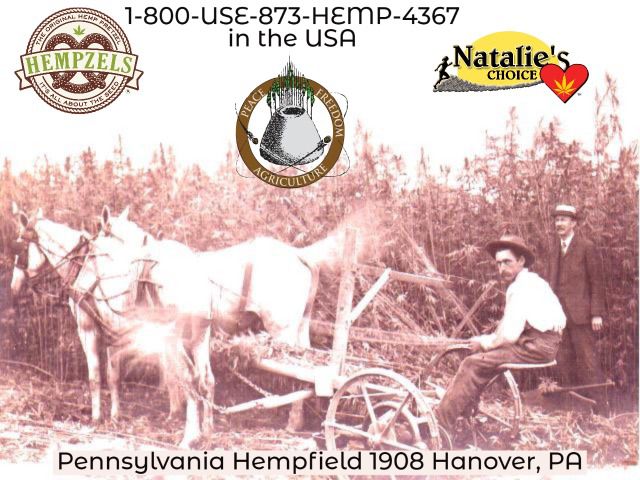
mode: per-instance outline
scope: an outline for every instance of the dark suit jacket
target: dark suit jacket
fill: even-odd
[[[549,270],[550,274],[549,283],[560,300],[567,318],[567,325],[581,325],[591,323],[592,316],[605,316],[605,298],[604,283],[601,258],[592,242],[575,234],[564,257],[563,269],[559,274],[559,267],[561,259],[560,239],[556,239],[551,252]]]

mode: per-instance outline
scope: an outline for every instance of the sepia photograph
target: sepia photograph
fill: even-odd
[[[621,2],[581,7],[582,25],[548,15],[555,3],[543,1],[525,16],[522,7],[495,0],[482,5],[466,1],[427,8],[403,2],[376,5],[323,1],[316,7],[293,2],[216,5],[190,0],[174,6],[88,0],[80,9],[61,1],[5,6],[0,92],[4,111],[0,139],[0,471],[12,478],[26,470],[48,478],[77,452],[110,453],[309,452],[309,460],[362,451],[404,452],[392,466],[416,452],[473,454],[551,452],[545,479],[568,473],[581,478],[632,478],[638,474],[638,308],[639,232],[637,66],[628,37],[634,29],[631,8]],[[518,478],[485,462],[481,466],[446,464],[447,475]],[[97,465],[83,475],[122,477],[170,474],[123,468],[112,471]],[[205,473],[215,479],[248,474],[226,469]],[[585,31],[588,22],[602,26],[604,34]],[[388,475],[383,468],[349,475]],[[578,468],[565,452],[581,452]],[[278,462],[281,478],[294,476]],[[256,478],[279,473],[270,467]],[[403,473],[427,478],[420,469]],[[543,476],[529,465],[525,474]]]

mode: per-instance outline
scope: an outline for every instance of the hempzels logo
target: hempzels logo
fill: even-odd
[[[32,88],[46,103],[59,110],[70,113],[90,113],[105,107],[114,101],[127,88],[138,90],[138,81],[143,72],[136,70],[137,56],[132,53],[128,39],[118,24],[108,16],[96,10],[85,8],[69,8],[55,13],[44,20],[31,35],[25,54],[21,56],[22,69],[15,72],[20,80],[20,89]]]
[[[548,45],[537,38],[521,32],[497,32],[478,39],[470,45],[454,45],[452,60],[445,56],[437,67],[438,77],[434,87],[434,92],[455,92],[488,91],[528,87],[544,83],[565,103],[584,85],[588,78],[588,69],[582,64],[571,65],[568,59],[569,53],[558,49],[553,45]],[[450,67],[458,67],[457,75],[451,75],[446,71]]]
[[[255,87],[242,104],[236,120],[236,141],[240,156],[251,173],[268,184],[283,188],[296,188],[310,185],[327,175],[339,159],[343,148],[345,127],[343,114],[338,103],[332,94],[319,83],[303,76],[289,60],[280,75]],[[262,132],[260,139],[252,132]]]

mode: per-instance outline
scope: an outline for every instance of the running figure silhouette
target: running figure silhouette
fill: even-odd
[[[446,71],[447,67],[452,65],[452,63],[448,62],[448,55],[442,58],[442,62],[438,65],[434,71],[439,71],[439,77],[438,81],[434,85],[434,90],[436,90],[438,85],[443,81],[450,78],[450,75]]]

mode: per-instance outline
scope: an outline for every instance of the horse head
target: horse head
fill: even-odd
[[[36,224],[42,217],[42,212],[40,208],[35,215],[30,218],[13,203],[13,212],[18,221],[18,236],[14,244],[15,258],[14,267],[11,282],[11,291],[14,296],[20,292],[28,279],[38,274],[47,263],[47,258],[40,246],[38,233],[36,229]]]
[[[109,207],[104,205],[100,218],[101,227],[99,235],[104,237],[111,238],[118,240],[124,245],[136,247],[141,247],[148,241],[154,238],[135,223],[128,219],[129,208],[128,206],[123,210],[119,216],[112,216]]]
[[[18,221],[18,236],[14,246],[16,255],[11,284],[11,293],[17,296],[25,284],[43,274],[47,267],[51,268],[64,277],[70,265],[70,256],[76,248],[80,247],[83,241],[88,242],[85,232],[78,231],[44,218],[41,208],[30,218],[14,204],[13,209]]]

